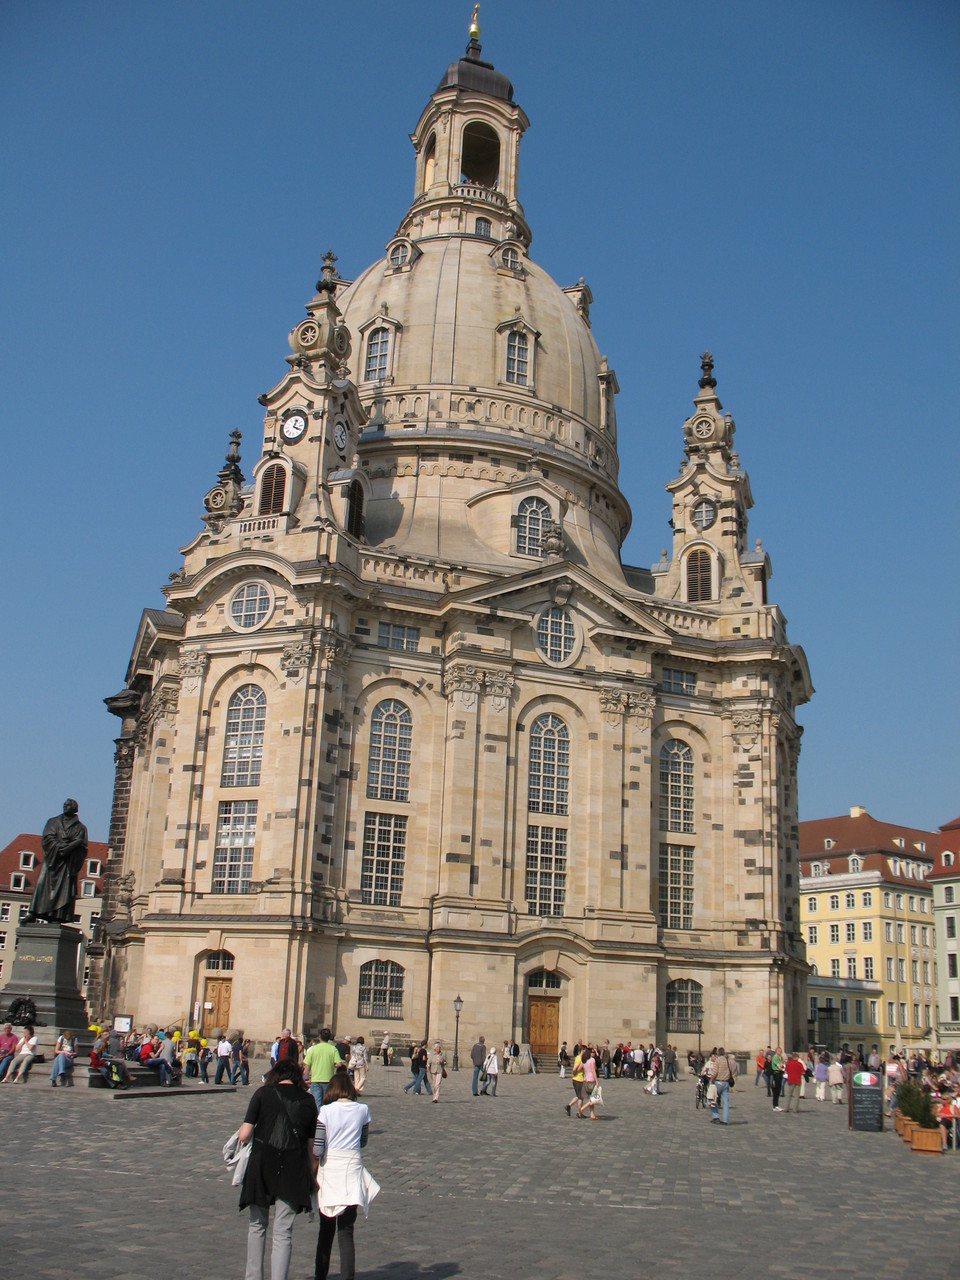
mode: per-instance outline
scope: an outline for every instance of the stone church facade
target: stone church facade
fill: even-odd
[[[454,1037],[454,997],[462,997],[461,1040],[514,1036],[546,1054],[581,1035],[710,1044],[741,1048],[800,1039],[806,966],[799,929],[796,707],[812,695],[807,663],[768,596],[769,558],[746,538],[751,495],[707,355],[682,440],[683,466],[671,483],[673,548],[648,570],[620,562],[631,513],[618,487],[616,377],[594,340],[588,286],[558,287],[529,256],[531,234],[518,198],[519,144],[528,122],[507,79],[483,60],[475,31],[464,56],[449,67],[411,136],[416,158],[414,200],[381,258],[352,282],[341,278],[329,253],[315,294],[290,335],[285,375],[263,398],[263,448],[245,475],[238,432],[204,504],[203,525],[165,589],[166,607],[143,612],[123,690],[106,702],[121,720],[104,913],[89,997],[95,1012],[131,1012],[136,1020],[238,1027],[265,1041],[287,1024],[309,1036],[326,1023],[347,1034]]]

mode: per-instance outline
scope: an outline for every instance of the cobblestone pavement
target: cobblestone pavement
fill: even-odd
[[[565,1116],[569,1085],[555,1077],[501,1076],[497,1098],[472,1097],[470,1072],[450,1073],[439,1105],[402,1093],[406,1070],[374,1066],[364,1095],[374,1115],[366,1162],[384,1189],[357,1231],[358,1274],[369,1280],[443,1280],[447,1278],[569,1280],[589,1274],[738,1277],[749,1271],[776,1277],[829,1268],[830,1277],[946,1277],[960,1261],[956,1200],[960,1186],[960,1153],[929,1157],[911,1153],[894,1134],[849,1132],[844,1108],[807,1099],[799,1116],[773,1113],[762,1085],[739,1081],[726,1129],[696,1110],[690,1078],[651,1098],[634,1081],[607,1081],[598,1124]],[[221,1162],[220,1147],[242,1118],[248,1091],[209,1097],[122,1099],[83,1087],[53,1090],[40,1067],[26,1087],[0,1086],[0,1124],[4,1154],[0,1194],[0,1270],[14,1277],[95,1277],[99,1280],[184,1270],[230,1280],[243,1275],[246,1222]],[[293,1280],[311,1277],[317,1226],[301,1217],[294,1230]]]

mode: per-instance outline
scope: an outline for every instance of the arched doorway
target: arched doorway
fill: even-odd
[[[232,953],[223,950],[206,954],[204,968],[204,985],[200,1034],[207,1036],[218,1028],[226,1032],[229,1025],[232,991],[232,974],[235,959]]]
[[[559,1043],[560,1000],[562,981],[559,973],[541,969],[530,973],[526,979],[526,1039],[534,1056],[556,1056]]]

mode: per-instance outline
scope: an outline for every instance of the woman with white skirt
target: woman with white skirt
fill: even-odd
[[[357,1101],[356,1091],[346,1071],[340,1067],[327,1087],[319,1114],[313,1153],[320,1162],[317,1178],[320,1225],[315,1264],[315,1280],[327,1280],[334,1236],[338,1238],[341,1280],[355,1280],[355,1254],[353,1232],[359,1206],[368,1217],[369,1205],[379,1191],[379,1186],[363,1166],[359,1150],[366,1145],[371,1113],[366,1105]]]

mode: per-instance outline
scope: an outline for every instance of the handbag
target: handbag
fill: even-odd
[[[712,1105],[716,1104],[718,1096],[718,1091],[715,1083],[711,1081],[707,1091],[707,1100],[708,1104]]]
[[[445,1067],[441,1067],[441,1078],[446,1080],[447,1076],[447,1072]]]
[[[222,1152],[225,1165],[233,1171],[232,1185],[240,1186],[243,1182],[252,1149],[252,1140],[242,1144],[239,1141],[239,1130],[236,1130],[223,1146]]]

